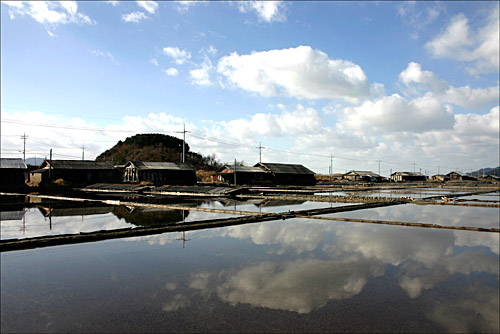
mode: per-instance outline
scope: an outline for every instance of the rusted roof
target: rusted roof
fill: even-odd
[[[22,158],[1,158],[0,161],[0,168],[11,169],[27,169],[27,167]]]
[[[81,160],[53,160],[50,162],[49,160],[45,160],[40,167],[43,168],[48,168],[49,164],[53,169],[62,169],[85,170],[90,170],[88,169],[97,170],[114,170],[114,167],[112,163],[108,161],[103,161]]]
[[[273,163],[258,163],[253,167],[261,167],[268,171],[269,171],[275,174],[309,174],[314,175],[315,173],[302,165],[298,164],[293,164]]]
[[[175,170],[194,171],[196,170],[191,164],[187,163],[161,162],[153,162],[133,161],[129,161],[126,165],[126,167],[132,164],[139,170]]]

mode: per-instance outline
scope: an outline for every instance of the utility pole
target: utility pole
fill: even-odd
[[[416,164],[414,161],[413,166],[413,172],[415,172],[415,168]]]
[[[25,154],[26,152],[26,139],[28,138],[25,133],[21,137],[23,140],[23,161],[26,162]]]
[[[84,153],[85,147],[86,146],[82,145],[82,160],[84,160]]]
[[[49,180],[51,180],[51,176],[52,162],[52,149],[50,149],[50,153],[49,168]]]
[[[185,136],[186,132],[190,132],[191,131],[186,131],[185,128],[185,122],[183,125],[183,131],[179,131],[176,133],[183,133],[183,145],[182,150],[183,148],[182,153],[182,163],[185,163]]]
[[[391,167],[390,172],[389,182],[391,182],[392,178],[392,169]]]
[[[380,159],[376,161],[378,161],[378,175],[380,175],[380,164],[381,160]]]
[[[331,153],[330,158],[330,181],[334,180],[333,179],[333,156]]]
[[[261,146],[261,142],[259,142],[259,147],[256,148],[259,148],[259,163],[261,163],[261,152],[262,148],[266,148]]]

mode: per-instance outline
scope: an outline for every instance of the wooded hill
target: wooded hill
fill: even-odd
[[[111,148],[100,154],[95,161],[111,161],[115,164],[124,164],[131,160],[154,162],[182,162],[182,140],[172,136],[161,134],[138,134],[128,138],[124,141],[120,141]],[[215,158],[215,154],[204,156],[195,152],[190,152],[187,142],[185,148],[186,156],[185,161],[190,163],[197,168],[202,168],[206,170],[215,170],[222,166],[220,162]]]

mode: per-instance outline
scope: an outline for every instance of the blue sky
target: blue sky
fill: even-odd
[[[1,39],[2,157],[22,157],[23,144],[22,135],[26,133],[26,156],[44,158],[52,147],[56,159],[94,158],[117,142],[137,133],[163,133],[177,136],[186,123],[187,140],[192,150],[206,155],[213,154],[223,162],[242,160],[249,165],[258,162],[261,142],[263,162],[302,163],[317,173],[328,173],[331,154],[335,173],[350,170],[372,170],[386,176],[392,171],[422,171],[429,175],[456,170],[462,171],[499,165],[499,6],[497,2],[239,2],[145,1],[25,2],[18,1],[1,3]]]

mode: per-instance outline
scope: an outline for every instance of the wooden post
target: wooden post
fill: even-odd
[[[236,180],[236,160],[235,158],[234,167],[234,185],[235,187],[237,183]]]

